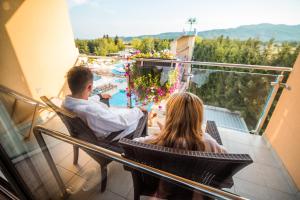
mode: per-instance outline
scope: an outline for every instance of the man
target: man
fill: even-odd
[[[71,68],[67,74],[67,81],[72,94],[66,97],[63,103],[63,107],[77,114],[89,127],[97,137],[104,138],[113,142],[125,137],[126,138],[132,139],[136,137],[145,136],[147,131],[147,111],[143,108],[123,109],[111,108],[102,101],[104,100],[108,100],[111,96],[107,94],[101,94],[89,97],[93,88],[93,75],[89,68],[81,66]]]

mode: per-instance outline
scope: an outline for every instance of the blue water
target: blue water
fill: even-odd
[[[109,102],[110,102],[111,107],[112,106],[123,107],[127,107],[127,97],[126,92],[121,92],[121,91],[113,95],[112,96],[112,97]],[[153,103],[151,103],[145,106],[148,111],[150,111],[153,105]],[[136,102],[135,99],[135,97],[134,96],[130,97],[132,98],[132,103],[134,107]]]
[[[127,97],[126,92],[117,92],[119,93],[114,94],[110,100],[110,102],[109,100],[111,106],[127,107]]]
[[[124,68],[124,63],[122,62],[114,65],[115,67],[116,68],[112,69],[112,73],[116,75],[123,75],[126,73],[124,72],[120,72],[115,69]]]
[[[114,67],[119,68],[123,68],[124,67],[124,63],[119,63],[114,65],[116,66]]]
[[[93,81],[96,81],[101,79],[101,76],[97,75],[98,74],[93,73]]]
[[[125,75],[125,72],[120,72],[115,69],[112,69],[112,73],[116,75]]]

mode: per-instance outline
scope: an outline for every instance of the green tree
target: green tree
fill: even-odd
[[[86,40],[82,40],[76,39],[75,42],[76,47],[79,49],[79,53],[85,54],[89,54],[89,50],[88,43]]]
[[[113,39],[108,36],[109,35],[104,35],[103,38],[100,38],[92,40],[82,40],[76,39],[75,41],[76,45],[79,50],[80,53],[97,55],[101,56],[105,56],[109,54],[110,53],[114,53],[125,49],[125,46],[122,39],[118,38],[117,36]]]
[[[137,38],[133,38],[135,39],[132,39],[131,44],[133,48],[139,50],[141,47],[141,43],[143,42],[139,39]]]
[[[239,111],[244,118],[250,130],[255,128],[257,122],[263,109],[271,88],[270,82],[275,80],[275,76],[243,73],[246,70],[234,70],[240,72],[236,73],[224,68],[227,72],[220,71],[209,73],[206,83],[201,85],[192,82],[190,89],[204,100],[205,104],[220,107],[226,108],[233,111]],[[195,60],[209,62],[219,62],[245,64],[261,65],[270,65],[292,67],[293,64],[300,51],[300,44],[283,43],[279,44],[275,43],[273,38],[265,44],[256,38],[250,38],[246,40],[241,40],[231,39],[221,36],[214,39],[205,39],[195,42],[195,45],[193,59]],[[198,73],[197,69],[193,69],[194,73]],[[201,66],[201,68],[208,68],[205,66]],[[215,68],[219,70],[221,68]]]

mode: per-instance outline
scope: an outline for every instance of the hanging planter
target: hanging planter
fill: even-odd
[[[131,90],[130,92],[134,94],[137,104],[145,105],[153,102],[157,103],[166,98],[172,93],[176,91],[180,87],[181,69],[181,65],[175,64],[171,68],[171,62],[161,62],[169,65],[161,65],[161,63],[153,62],[149,61],[147,65],[145,66],[146,61],[137,60],[137,61],[126,68],[126,72],[127,76],[130,76],[129,83]],[[141,55],[135,55],[134,59],[142,58],[145,54]],[[156,57],[151,59],[167,59],[165,58],[158,58],[156,54]],[[148,59],[150,55],[145,57]]]
[[[155,66],[168,67],[175,67],[177,63],[173,63],[170,61],[174,60],[174,61],[176,60],[174,56],[168,51],[164,51],[160,52],[150,53],[143,54],[145,53],[138,53],[131,58],[136,59],[136,65],[139,67],[151,67]],[[163,60],[160,62],[156,60],[158,60]],[[148,59],[146,60],[140,60],[142,59]],[[155,60],[155,62],[153,61],[150,60]],[[167,60],[169,61],[166,61]]]

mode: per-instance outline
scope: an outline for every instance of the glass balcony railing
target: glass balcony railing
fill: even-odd
[[[248,132],[255,129],[267,103],[270,99],[273,88],[272,83],[276,82],[278,75],[228,71],[204,69],[198,68],[193,68],[191,72],[192,76],[191,75],[188,91],[193,93],[201,98],[206,106],[205,109],[205,119],[216,121],[218,126],[241,131]]]
[[[265,66],[204,62],[154,59],[137,59],[137,64],[133,65],[133,70],[140,72],[137,74],[132,73],[132,79],[134,79],[132,86],[133,93],[138,93],[137,97],[141,96],[140,101],[149,100],[147,91],[154,86],[155,90],[163,88],[164,90],[165,85],[161,84],[162,80],[166,79],[165,81],[171,89],[161,95],[154,93],[156,99],[150,98],[150,101],[160,105],[161,100],[165,100],[171,93],[178,91],[188,91],[194,93],[202,99],[205,105],[205,110],[204,114],[205,120],[212,120],[216,122],[218,126],[244,132],[259,134],[262,127],[272,105],[275,97],[280,86],[285,85],[282,82],[284,72],[290,72],[292,68]],[[150,78],[141,80],[140,78],[149,74],[153,75]],[[134,66],[139,64],[139,67]]]

